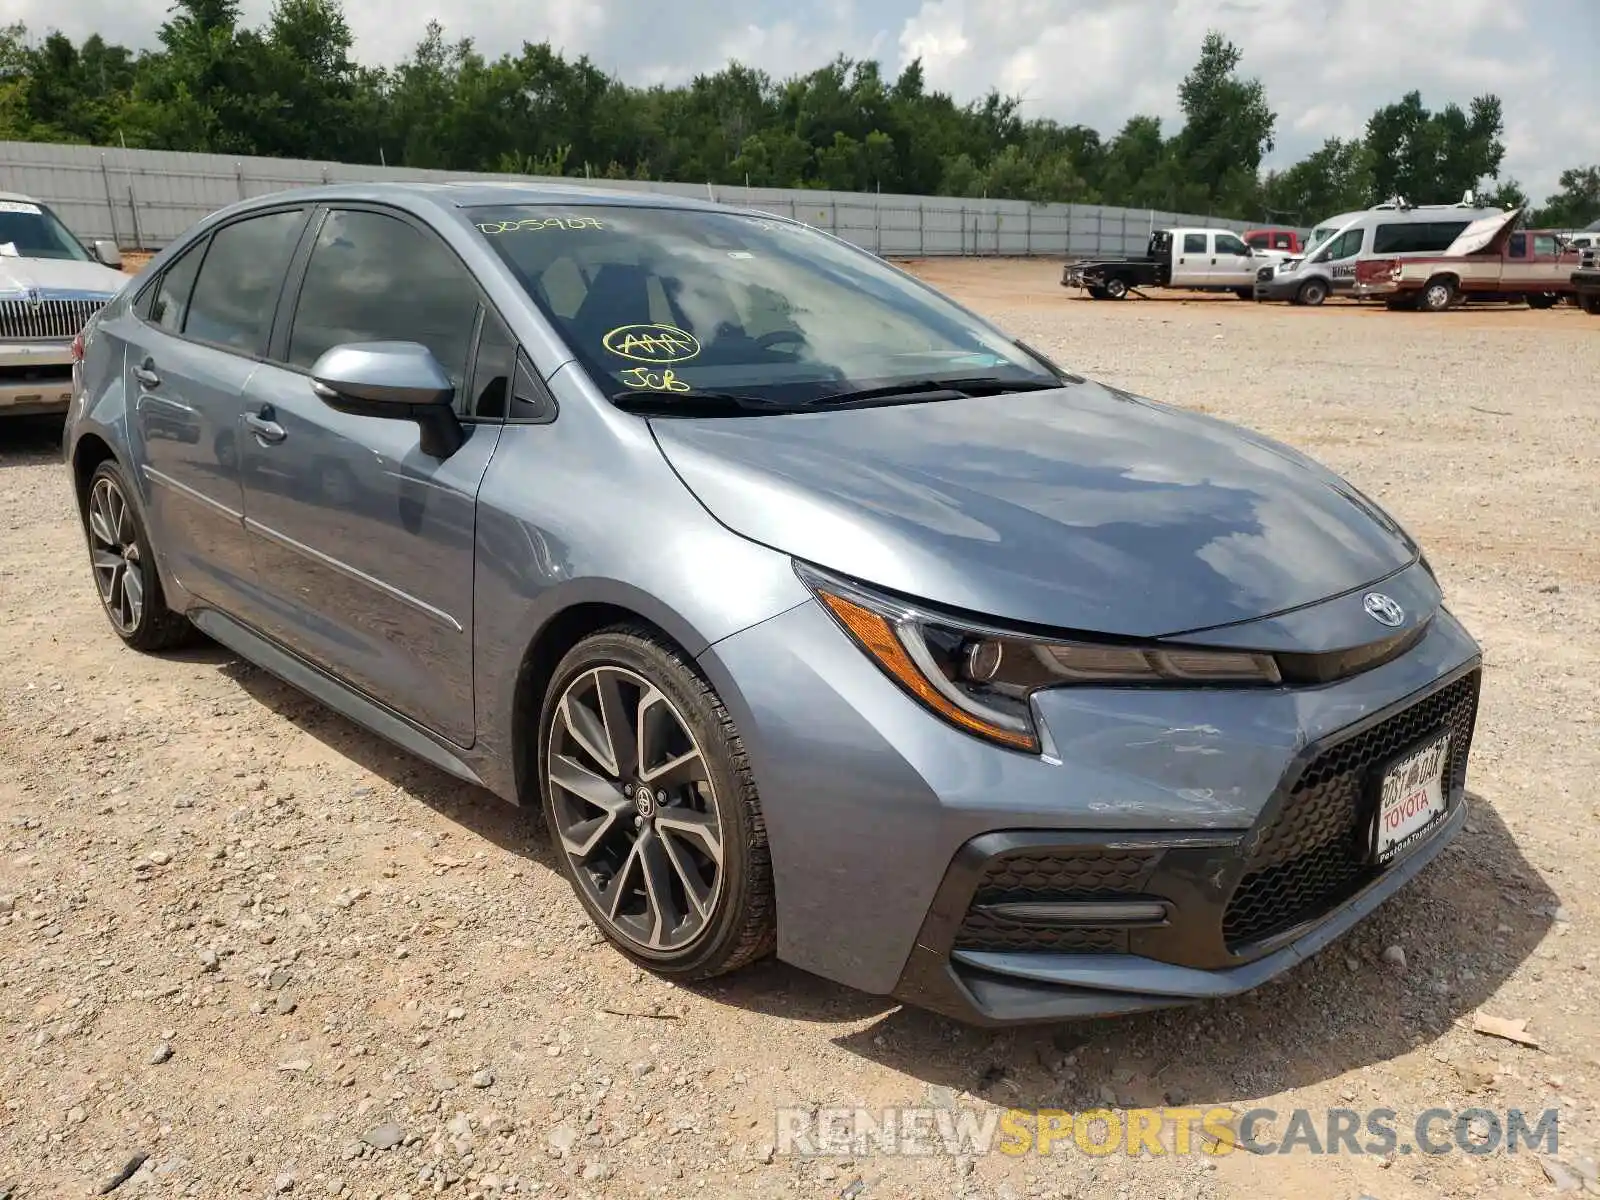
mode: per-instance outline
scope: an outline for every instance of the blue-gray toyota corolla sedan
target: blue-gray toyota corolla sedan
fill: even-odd
[[[168,248],[92,324],[79,343],[66,445],[98,591],[114,630],[135,649],[159,651],[198,630],[454,775],[543,811],[561,865],[593,921],[625,955],[667,976],[696,980],[775,954],[823,977],[984,1024],[1136,1011],[1249,990],[1321,948],[1403,885],[1460,829],[1482,663],[1415,543],[1370,498],[1290,448],[1225,423],[1084,380],[881,260],[779,216],[633,193],[472,183],[332,187],[267,196],[215,213]]]

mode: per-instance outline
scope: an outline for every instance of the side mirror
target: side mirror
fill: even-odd
[[[453,409],[455,389],[447,373],[427,348],[417,343],[396,341],[340,344],[326,351],[311,367],[312,390],[331,408],[357,416],[414,421],[420,427],[422,452],[436,458],[447,458],[461,446],[465,435]]]
[[[101,263],[109,268],[120,269],[123,262],[119,247],[113,240],[99,239],[92,244],[91,250],[95,258]]]

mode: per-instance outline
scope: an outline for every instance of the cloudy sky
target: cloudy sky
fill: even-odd
[[[1372,109],[1418,87],[1430,109],[1492,90],[1505,102],[1507,155],[1501,172],[1515,176],[1536,201],[1554,188],[1561,168],[1600,161],[1600,81],[1593,58],[1600,41],[1600,4],[1592,0],[828,0],[690,0],[676,7],[653,0],[450,0],[343,0],[362,62],[392,62],[409,54],[429,18],[439,16],[452,37],[469,36],[491,57],[541,39],[590,57],[631,82],[677,81],[737,59],[780,76],[812,68],[839,53],[880,59],[891,72],[920,55],[931,85],[967,100],[993,86],[1025,98],[1025,112],[1093,126],[1110,135],[1133,112],[1155,112],[1175,127],[1177,84],[1193,62],[1206,28],[1217,27],[1245,50],[1244,70],[1261,76],[1278,117],[1278,148],[1268,162],[1283,166],[1329,137],[1358,134]],[[94,31],[131,45],[149,45],[170,0],[10,0],[7,9],[37,34],[56,25],[77,38]],[[243,0],[245,19],[263,21],[272,0]]]

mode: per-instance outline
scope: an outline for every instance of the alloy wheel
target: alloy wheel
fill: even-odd
[[[144,583],[140,550],[132,513],[125,495],[111,478],[101,477],[93,485],[87,510],[93,570],[103,604],[115,627],[126,636],[137,630],[144,611]]]
[[[547,781],[557,836],[579,886],[595,912],[617,936],[647,952],[666,954],[681,951],[707,930],[723,887],[723,827],[704,751],[677,707],[650,681],[625,667],[593,667],[574,678],[561,695],[551,721],[546,759]]]

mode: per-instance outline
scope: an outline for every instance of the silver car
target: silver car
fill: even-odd
[[[66,442],[96,585],[117,635],[148,651],[203,633],[456,776],[543,812],[563,870],[603,934],[641,965],[684,980],[723,973],[771,953],[833,980],[985,1024],[1149,1009],[1253,988],[1329,942],[1415,875],[1461,826],[1481,661],[1414,542],[1371,499],[1291,449],[1241,429],[1081,379],[885,262],[794,221],[714,205],[574,188],[460,184],[332,187],[266,197],[218,212],[167,248],[87,331]]]

